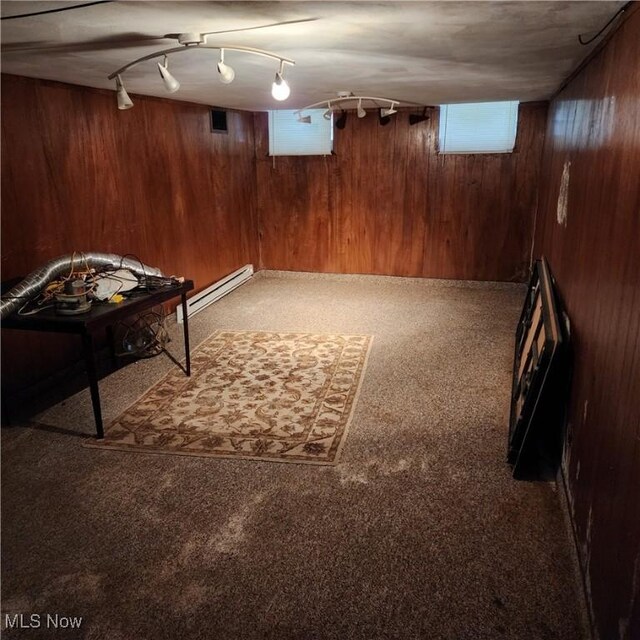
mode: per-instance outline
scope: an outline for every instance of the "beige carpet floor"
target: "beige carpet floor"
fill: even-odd
[[[392,278],[262,274],[191,320],[194,346],[218,329],[337,333],[374,336],[360,397],[339,465],[321,466],[112,452],[81,447],[82,436],[94,433],[88,392],[82,391],[2,431],[2,613],[54,613],[83,617],[80,631],[36,629],[4,632],[6,638],[78,638],[119,640],[174,639],[418,639],[577,639],[583,637],[580,602],[569,540],[553,484],[514,482],[504,461],[513,333],[524,293],[523,286],[409,280]],[[162,356],[121,369],[101,381],[105,421],[113,420],[175,364]],[[173,327],[171,349],[181,357],[180,335]]]

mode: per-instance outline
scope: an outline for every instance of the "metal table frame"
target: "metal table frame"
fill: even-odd
[[[75,334],[80,335],[82,342],[83,356],[90,389],[93,410],[96,426],[97,438],[101,440],[104,436],[94,345],[94,335],[97,331],[106,330],[109,334],[110,342],[112,328],[115,323],[180,295],[183,314],[183,330],[186,361],[185,374],[191,375],[188,321],[186,293],[194,288],[193,281],[187,279],[185,282],[153,291],[127,299],[120,304],[94,303],[90,311],[84,314],[73,316],[57,315],[53,309],[46,309],[37,314],[29,316],[14,314],[2,321],[2,329],[10,329]]]

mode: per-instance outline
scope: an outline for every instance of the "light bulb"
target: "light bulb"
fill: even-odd
[[[273,98],[279,101],[284,101],[289,97],[290,93],[290,88],[288,84],[284,79],[281,73],[277,71],[275,79],[272,85],[272,94]]]

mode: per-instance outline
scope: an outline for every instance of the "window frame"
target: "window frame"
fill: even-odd
[[[280,113],[287,113],[291,118],[296,119],[296,110],[269,110],[267,113],[267,133],[268,137],[267,144],[268,147],[267,156],[272,158],[283,157],[295,157],[326,158],[335,155],[334,146],[335,142],[333,112],[331,114],[331,118],[327,120],[323,118],[324,109],[313,109],[305,111],[303,115],[312,117],[312,124],[314,117],[320,119],[321,124],[326,123],[325,127],[328,127],[330,149],[327,153],[272,153],[272,125],[274,122],[274,118],[273,114]],[[301,131],[306,127],[310,127],[308,123],[300,123]]]
[[[442,104],[438,106],[438,130],[436,138],[436,151],[437,155],[448,156],[493,155],[502,156],[518,152],[518,138],[521,110],[521,102],[516,100],[504,100],[500,101],[490,101],[467,103],[454,103]],[[443,107],[455,106],[459,104],[474,105],[486,104],[488,103],[492,104],[499,103],[515,103],[515,128],[513,144],[512,150],[460,151],[450,151],[442,150],[441,139],[441,133],[443,121]]]

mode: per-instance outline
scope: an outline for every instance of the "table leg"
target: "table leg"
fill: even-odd
[[[187,306],[187,302],[186,293],[181,293],[181,301],[183,316],[183,323],[184,343],[186,359],[186,375],[191,376],[190,350],[189,343],[189,331],[188,327]]]
[[[89,382],[92,403],[97,435],[97,439],[102,439],[104,436],[97,374],[95,360],[92,335],[88,333],[82,334],[83,352],[85,362],[85,366]]]

